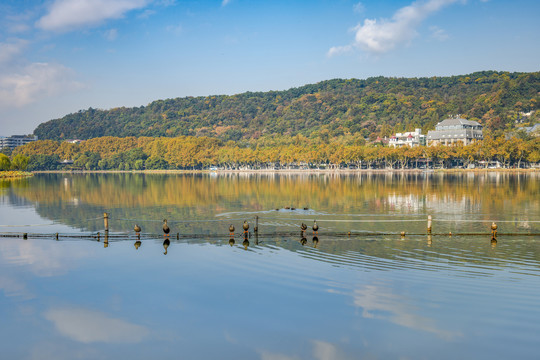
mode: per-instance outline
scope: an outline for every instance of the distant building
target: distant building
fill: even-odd
[[[396,133],[394,136],[390,137],[388,145],[390,146],[397,147],[407,146],[412,147],[418,146],[426,144],[426,136],[421,133],[421,129],[418,128],[413,132]]]
[[[430,146],[439,144],[446,145],[451,145],[460,142],[464,145],[467,145],[473,142],[483,139],[482,126],[478,122],[459,118],[450,118],[444,120],[436,125],[436,129],[434,130],[428,131],[427,138],[427,145]]]
[[[533,136],[539,136],[540,134],[540,123],[538,123],[530,127],[524,127],[523,130],[525,130],[526,133]]]
[[[0,137],[0,149],[4,148],[8,148],[13,149],[18,146],[19,146],[38,140],[37,136],[32,136],[34,137],[23,135],[11,135],[13,136],[5,137]]]

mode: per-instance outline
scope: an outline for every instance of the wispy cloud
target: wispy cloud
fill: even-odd
[[[37,21],[36,26],[44,30],[55,31],[68,31],[82,27],[99,24],[106,20],[120,18],[126,13],[132,10],[144,8],[151,0],[55,0],[50,6],[46,15],[42,17]]]
[[[328,56],[333,56],[345,52],[350,51],[352,47],[359,48],[367,52],[375,54],[381,54],[393,50],[396,46],[409,43],[417,34],[416,29],[425,19],[445,6],[458,2],[459,0],[428,0],[426,1],[418,1],[411,4],[400,9],[389,19],[384,18],[380,19],[365,19],[363,23],[356,26],[353,30],[355,33],[355,39],[353,43],[349,45],[332,47],[328,52]]]
[[[360,14],[364,13],[365,9],[365,7],[363,3],[361,2],[359,2],[354,5],[353,6],[353,11],[356,13]]]
[[[450,37],[449,36],[444,29],[442,29],[436,26],[432,26],[430,27],[431,35],[432,37],[440,41],[444,41],[448,39]]]
[[[118,36],[118,30],[114,28],[106,31],[104,35],[107,40],[112,41],[116,40]]]
[[[149,330],[146,327],[130,323],[123,320],[110,317],[106,314],[96,311],[75,308],[73,309],[51,309],[44,314],[45,318],[54,323],[55,327],[61,334],[78,342],[87,343],[101,342],[106,343],[137,343],[143,340],[143,338],[149,334]]]
[[[222,0],[222,6],[224,6],[228,5],[231,1],[232,0]]]

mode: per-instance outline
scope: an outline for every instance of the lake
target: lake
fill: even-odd
[[[260,359],[264,360],[313,359],[537,359],[540,348],[540,235],[540,198],[540,173],[486,173],[237,174],[40,174],[25,180],[0,182],[0,333],[2,340],[1,359]],[[162,220],[167,218],[171,231],[166,238],[162,230]],[[426,236],[428,214],[433,218],[432,236]],[[498,225],[496,241],[490,236],[492,221]],[[249,222],[249,235],[243,236],[242,221]],[[139,237],[132,231],[135,223],[143,228]],[[316,235],[311,228],[315,219],[320,227]],[[303,221],[309,226],[302,237],[300,225]],[[103,214],[109,214],[107,238]],[[229,235],[229,224],[235,225],[234,235]],[[258,232],[253,231],[257,216]]]

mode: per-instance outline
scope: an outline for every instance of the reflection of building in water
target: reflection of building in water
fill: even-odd
[[[390,209],[395,210],[404,210],[409,211],[416,212],[420,209],[423,209],[425,205],[423,199],[419,199],[419,197],[412,194],[404,195],[390,194],[387,198],[387,204]]]

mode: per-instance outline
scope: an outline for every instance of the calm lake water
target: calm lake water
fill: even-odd
[[[299,175],[231,175],[47,174],[20,181],[0,182],[0,327],[1,359],[263,359],[537,359],[540,352],[540,236],[527,236],[540,233],[540,174],[497,173],[469,174],[413,174]],[[171,231],[169,245],[164,244],[162,220],[167,218]],[[433,237],[425,235],[428,214],[433,216]],[[105,243],[103,212],[109,213],[109,235]],[[491,222],[498,223],[498,241],[490,240]],[[137,223],[143,228],[139,243],[132,227]],[[250,223],[249,237],[242,236],[243,220]],[[302,221],[309,225],[303,240],[299,230]],[[253,233],[255,215],[259,217],[259,235]],[[310,227],[316,219],[320,228],[315,237]],[[228,229],[232,223],[236,228],[232,239]]]

